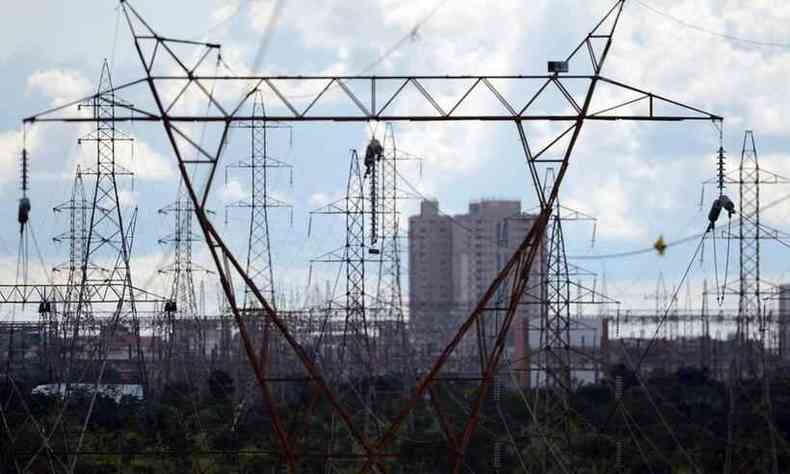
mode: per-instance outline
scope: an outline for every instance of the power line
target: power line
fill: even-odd
[[[374,60],[365,67],[360,70],[357,75],[363,75],[368,73],[384,62],[402,47],[407,44],[409,40],[414,41],[419,37],[419,30],[450,0],[440,0],[431,10],[409,29],[407,33],[403,36]],[[286,98],[291,99],[302,99],[315,97],[320,91],[316,90],[315,92],[291,95],[287,95]],[[284,1],[275,5],[275,11],[271,20],[276,22],[280,15]],[[253,72],[257,71],[260,62],[261,50],[256,57],[255,64],[252,69]],[[267,47],[271,39],[271,34],[262,40],[261,48]],[[231,67],[223,60],[222,61],[224,66],[233,74]],[[338,84],[332,84],[329,88],[335,88]],[[272,28],[267,28],[268,32]]]
[[[755,46],[766,47],[783,48],[790,49],[790,43],[776,42],[757,40],[741,37],[726,33],[721,32],[702,27],[679,18],[657,8],[652,6],[641,0],[634,0],[637,4],[653,13],[668,19],[684,27],[713,36],[738,42],[749,44]]]
[[[257,73],[261,66],[271,43],[278,22],[283,12],[287,0],[277,0],[273,6],[273,10],[266,25],[263,37],[261,38],[261,42],[257,52],[251,69],[252,73]]]
[[[419,30],[450,0],[441,0],[423,17],[401,38],[375,60],[363,69],[361,70],[360,74],[364,74],[369,72],[385,61],[409,40],[415,41],[419,36]]]
[[[239,1],[233,11],[226,17],[220,20],[215,23],[201,34],[187,39],[195,41],[203,40],[208,37],[220,28],[232,22],[238,17],[247,1]]]
[[[628,257],[655,252],[655,247],[651,246],[634,250],[608,254],[596,255],[588,255],[568,256],[569,259],[584,260],[599,260]],[[691,242],[705,234],[703,233],[698,233],[686,237],[666,244],[667,248]],[[761,207],[761,210],[765,210],[776,206],[790,199],[790,195],[787,195]],[[734,222],[735,223],[739,223],[739,220]]]

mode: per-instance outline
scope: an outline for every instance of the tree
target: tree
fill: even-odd
[[[218,400],[227,400],[234,394],[234,383],[232,378],[225,372],[221,370],[213,370],[208,379],[208,384],[210,393],[213,399]]]

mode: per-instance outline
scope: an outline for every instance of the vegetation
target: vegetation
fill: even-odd
[[[467,448],[465,472],[567,472],[596,473],[613,472],[618,458],[623,472],[682,473],[722,472],[725,463],[731,393],[735,396],[732,472],[770,472],[771,455],[770,429],[775,429],[779,472],[790,470],[790,382],[777,379],[772,385],[771,416],[759,381],[745,382],[732,392],[724,384],[711,380],[706,372],[687,368],[673,374],[657,374],[642,382],[621,367],[612,371],[624,380],[623,403],[616,403],[612,381],[583,387],[564,400],[542,390],[504,390],[497,400],[492,392],[487,395],[477,429]],[[34,384],[8,379],[0,387],[3,409],[0,472],[64,472],[73,462],[78,473],[167,473],[284,472],[271,417],[257,390],[248,390],[247,400],[232,377],[223,371],[213,371],[202,387],[176,382],[164,387],[153,402],[124,398],[120,403],[98,396],[77,457],[70,455],[77,449],[86,413],[91,409],[91,397],[87,393],[63,399],[30,394]],[[433,392],[434,402],[423,400],[387,453],[382,462],[389,472],[449,473],[454,454],[447,441],[448,435],[457,444],[467,418],[475,387],[459,382],[442,382]],[[323,399],[314,396],[313,387],[295,385],[278,397],[282,424],[297,452],[300,472],[324,472],[327,449],[345,456],[333,461],[334,472],[358,472],[361,450]],[[356,422],[373,440],[382,434],[377,420],[395,417],[404,385],[394,378],[360,381],[337,390]],[[363,399],[375,406],[375,416],[365,409]],[[376,398],[366,397],[374,387]],[[42,434],[49,435],[45,446]]]

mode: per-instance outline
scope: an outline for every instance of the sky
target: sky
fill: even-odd
[[[496,1],[286,0],[274,28],[267,32],[274,5],[273,0],[132,0],[134,7],[162,36],[220,42],[227,68],[235,72],[249,71],[265,37],[269,40],[258,71],[264,74],[543,74],[546,61],[565,57],[613,3],[609,0]],[[658,123],[614,122],[585,124],[561,192],[562,204],[598,218],[592,245],[593,226],[586,222],[566,223],[567,252],[572,262],[598,274],[593,284],[629,309],[654,308],[650,295],[662,280],[671,292],[692,259],[697,241],[670,247],[665,257],[649,252],[629,257],[605,256],[650,247],[660,235],[669,243],[703,231],[714,192],[709,186],[701,197],[702,183],[714,176],[718,132],[707,122]],[[788,128],[782,114],[790,107],[785,81],[790,74],[790,4],[766,0],[628,0],[603,75],[726,117],[723,137],[730,171],[737,169],[745,129],[754,130],[762,168],[790,177]],[[0,87],[5,109],[0,116],[0,200],[0,218],[12,224],[0,228],[0,278],[11,283],[16,277],[19,238],[15,218],[18,197],[22,118],[94,92],[104,58],[110,62],[115,85],[144,76],[116,2],[93,0],[70,2],[41,0],[9,4],[0,22]],[[344,190],[350,148],[362,149],[375,127],[327,124],[298,125],[271,134],[272,149],[293,167],[293,183],[288,173],[276,171],[271,181],[274,195],[293,204],[293,221],[287,210],[273,210],[271,233],[276,276],[282,291],[304,291],[311,259],[342,244],[343,223],[338,217],[310,216],[310,211],[341,197]],[[423,159],[403,166],[403,174],[421,194],[438,199],[443,213],[464,213],[470,200],[485,198],[521,199],[526,210],[537,203],[513,124],[459,124],[396,124],[397,147]],[[174,158],[159,124],[137,123],[121,127],[136,139],[134,154],[124,150],[118,160],[137,174],[132,182],[122,182],[122,203],[139,208],[132,263],[137,285],[166,293],[167,277],[156,272],[171,259],[169,248],[157,241],[172,231],[173,217],[157,212],[177,197],[178,181]],[[50,278],[48,269],[66,260],[67,248],[51,239],[66,230],[67,219],[50,211],[68,197],[76,165],[90,166],[93,150],[76,140],[90,129],[81,125],[36,125],[26,132],[26,145],[31,158],[32,227],[37,244],[31,253],[31,281]],[[710,241],[689,267],[688,286],[678,291],[681,306],[699,307],[704,279],[710,286],[737,278],[738,242],[733,240],[727,265],[726,243]],[[247,196],[250,185],[244,171],[232,169],[218,179],[210,198],[214,221],[241,256],[246,238],[245,213],[224,207]],[[767,283],[790,281],[790,260],[783,242],[763,241],[762,273]],[[786,232],[790,201],[783,201],[762,213],[765,224]],[[223,165],[245,159],[244,131],[235,131]],[[764,185],[761,200],[767,204],[790,194],[789,184]],[[334,281],[335,269],[315,264],[313,282]],[[207,251],[197,244],[196,260],[210,267]],[[210,295],[217,291],[213,276],[201,276]],[[416,200],[402,205],[405,216],[416,211]],[[729,295],[722,306],[737,307],[737,299]],[[737,189],[726,190],[737,204]]]

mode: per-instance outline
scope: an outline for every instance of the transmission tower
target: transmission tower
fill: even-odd
[[[108,291],[114,292],[119,300],[109,324],[99,339],[98,359],[96,368],[100,380],[106,364],[103,360],[112,343],[118,330],[128,330],[134,335],[136,342],[137,379],[146,387],[146,375],[142,348],[140,344],[140,332],[130,267],[130,243],[136,219],[136,209],[127,223],[120,201],[118,177],[130,177],[134,174],[115,161],[120,144],[127,143],[131,146],[132,137],[116,129],[116,106],[124,103],[114,92],[108,63],[105,61],[102,68],[97,94],[85,106],[91,110],[96,129],[78,140],[78,144],[93,143],[96,147],[96,158],[95,167],[82,171],[82,177],[92,176],[92,195],[89,201],[89,216],[85,233],[84,255],[81,263],[80,278],[75,308],[63,325],[71,332],[71,349],[75,348],[81,325],[92,319],[89,309],[93,295]],[[75,353],[69,355],[72,359]]]
[[[586,354],[574,343],[573,334],[582,328],[582,320],[573,316],[571,308],[575,305],[579,308],[592,304],[618,303],[573,279],[586,276],[592,278],[596,275],[567,262],[564,222],[596,222],[595,218],[579,211],[562,206],[558,197],[554,204],[547,232],[545,260],[540,271],[543,282],[539,325],[538,380],[543,386],[543,393],[538,392],[536,403],[542,435],[554,438],[563,448],[560,453],[552,452],[548,443],[543,448],[542,469],[550,472],[549,464],[552,459],[562,467],[570,461],[571,447],[571,428],[574,416],[570,408],[569,399],[578,384],[574,379],[574,371],[594,366],[601,359],[597,353]],[[543,185],[549,190],[556,179],[553,168],[548,168]]]
[[[399,184],[403,181],[399,173],[399,161],[413,161],[418,159],[399,150],[395,139],[394,126],[388,122],[385,126],[382,158],[376,164],[371,176],[371,188],[375,190],[371,197],[371,217],[378,216],[378,219],[372,219],[371,223],[377,235],[377,248],[372,245],[370,251],[378,256],[378,275],[376,291],[376,322],[381,360],[388,372],[402,374],[414,367],[410,358],[411,352],[403,305],[401,248],[403,236],[401,235],[399,206],[404,200],[415,197],[405,193]]]
[[[381,354],[382,334],[381,321],[370,316],[381,309],[377,306],[372,308],[370,304],[374,300],[367,292],[367,264],[376,263],[378,259],[369,257],[370,248],[365,240],[366,214],[373,214],[366,209],[365,185],[356,150],[352,150],[345,196],[340,200],[313,211],[314,214],[341,215],[345,216],[345,244],[340,248],[327,253],[312,261],[342,265],[341,273],[345,278],[345,294],[340,303],[341,309],[338,319],[332,310],[333,304],[326,310],[325,323],[320,331],[319,351],[328,356],[323,368],[328,373],[333,384],[345,384],[363,408],[357,415],[362,433],[368,435],[379,418],[373,416],[375,408],[373,404],[377,397],[374,378],[389,368],[382,366]],[[340,441],[333,436],[328,440],[327,451],[334,451]]]
[[[784,237],[783,233],[762,223],[760,216],[760,197],[761,185],[772,184],[790,184],[790,180],[773,172],[760,168],[754,135],[750,129],[744,132],[743,146],[738,170],[724,174],[723,150],[719,151],[717,166],[720,176],[715,180],[708,180],[705,184],[716,182],[720,190],[726,185],[737,185],[739,193],[738,203],[740,215],[737,232],[732,232],[730,228],[721,231],[718,235],[730,241],[737,240],[739,247],[739,278],[736,286],[724,283],[718,290],[717,297],[722,298],[726,295],[736,296],[738,300],[738,311],[735,342],[736,348],[732,353],[732,362],[736,377],[740,378],[746,375],[758,376],[761,371],[758,346],[764,346],[776,329],[764,316],[761,306],[764,302],[766,294],[764,286],[774,286],[762,280],[760,272],[760,261],[761,241],[778,239]]]
[[[81,166],[77,165],[76,171],[69,200],[54,207],[52,212],[59,213],[68,213],[68,230],[54,237],[53,241],[59,243],[68,242],[68,260],[53,268],[53,272],[66,272],[66,280],[70,286],[77,288],[82,279],[81,271],[83,262],[86,256],[87,230],[87,217],[91,206],[86,198]]]
[[[164,368],[162,372],[163,382],[171,379],[171,363],[175,357],[182,363],[181,368],[185,369],[195,357],[204,359],[207,355],[206,334],[208,322],[204,320],[205,316],[199,308],[194,279],[195,273],[211,273],[193,261],[193,244],[201,240],[193,230],[193,207],[183,187],[180,183],[176,201],[159,210],[160,214],[173,216],[174,231],[160,238],[159,243],[173,245],[173,261],[159,270],[160,274],[169,275],[170,288],[161,319],[155,325],[157,332],[163,340],[160,356]],[[184,369],[184,374],[188,376],[191,371]]]
[[[143,120],[162,124],[173,151],[237,325],[250,366],[254,369],[264,403],[271,417],[281,459],[291,473],[299,472],[304,460],[301,447],[297,447],[285,431],[269,392],[269,384],[248,335],[247,326],[236,301],[233,279],[243,282],[245,294],[251,295],[303,368],[304,380],[327,405],[360,454],[351,461],[354,471],[386,470],[384,457],[395,450],[395,441],[415,410],[422,405],[450,358],[468,337],[470,329],[486,310],[500,286],[509,281],[511,296],[494,345],[485,361],[482,376],[474,384],[467,409],[458,411],[456,426],[463,426],[458,435],[448,439],[448,448],[453,454],[453,473],[462,472],[468,448],[480,425],[482,408],[505,350],[509,332],[530,279],[530,270],[541,253],[552,210],[584,124],[590,121],[638,120],[643,121],[689,120],[720,121],[720,117],[603,76],[602,73],[625,2],[618,0],[592,30],[563,61],[550,61],[548,74],[501,76],[516,90],[538,90],[534,94],[508,99],[492,76],[462,77],[467,83],[452,109],[445,110],[436,99],[440,89],[458,76],[297,76],[267,77],[209,76],[199,70],[207,57],[216,56],[218,44],[178,40],[157,34],[128,1],[123,1],[120,7],[132,34],[145,78],[117,88],[143,88],[153,99],[153,105],[125,109],[123,120]],[[250,117],[237,113],[257,88],[266,88],[277,104],[276,113],[266,117],[269,122],[331,121],[365,123],[387,121],[506,121],[516,128],[541,209],[534,225],[511,256],[425,374],[407,395],[376,439],[371,439],[358,423],[340,387],[331,385],[297,339],[287,321],[276,311],[206,214],[206,204],[231,124],[249,121]],[[168,95],[163,85],[182,78],[187,88],[212,100],[212,107],[204,114],[185,111],[187,94]],[[309,80],[320,86],[304,106],[281,91]],[[188,125],[207,122],[219,131],[212,143],[200,147],[198,137],[190,137]],[[557,178],[549,193],[544,191],[538,169],[559,164]],[[77,122],[85,118],[63,116],[63,107],[29,118],[25,122],[72,119]],[[331,108],[343,113],[326,113],[325,105],[337,95],[324,93],[331,87],[342,89],[341,101],[351,108]],[[547,140],[543,129],[537,123],[557,126],[557,133]],[[219,98],[234,95],[241,89],[244,93],[240,103],[229,103]],[[323,451],[326,458],[335,458],[349,452]],[[478,107],[473,90],[487,94]],[[621,96],[617,91],[633,95],[631,100],[606,99]],[[216,96],[202,85],[212,81],[216,86]],[[401,112],[424,107],[422,115]],[[560,96],[556,102],[547,98],[551,93]],[[614,94],[596,93],[609,88]],[[354,90],[366,90],[364,97]],[[491,114],[491,104],[499,111]],[[184,49],[194,50],[191,57]],[[347,87],[351,81],[359,87]]]
[[[313,211],[313,214],[334,215],[343,215],[345,219],[345,245],[319,257],[312,262],[330,263],[343,265],[342,272],[345,278],[345,297],[342,303],[343,311],[343,320],[339,328],[332,323],[322,337],[329,340],[325,343],[336,347],[333,363],[342,377],[365,374],[371,375],[378,362],[374,350],[374,346],[372,322],[369,318],[370,310],[368,303],[370,299],[366,291],[366,265],[377,260],[368,256],[368,247],[365,238],[365,204],[364,183],[356,150],[352,150],[345,196],[340,200]]]
[[[177,200],[169,205],[159,210],[160,214],[173,216],[174,222],[174,231],[158,240],[160,244],[172,244],[174,251],[173,262],[159,270],[160,274],[171,274],[169,297],[170,305],[165,312],[172,312],[189,317],[199,315],[198,307],[193,275],[195,268],[192,255],[193,243],[201,240],[193,231],[193,209],[183,188],[179,186]]]
[[[79,304],[79,291],[80,285],[83,280],[83,263],[88,261],[88,266],[92,266],[87,259],[87,220],[91,207],[85,195],[85,189],[81,166],[77,166],[69,200],[54,207],[52,212],[59,213],[68,213],[68,230],[52,238],[57,243],[68,242],[68,260],[53,268],[53,272],[66,272],[66,288],[65,301],[60,309],[63,320],[71,319]],[[49,341],[55,341],[68,336],[64,333],[65,327],[60,327],[56,324],[49,324]]]
[[[677,298],[673,299],[674,290],[672,293],[667,286],[663,271],[659,271],[654,292],[649,294],[645,295],[644,299],[654,301],[654,318],[662,318],[665,312],[670,311],[677,312],[676,308]],[[678,321],[676,318],[668,317],[666,322],[662,325],[661,332],[664,338],[669,340],[674,338],[678,331]]]
[[[767,319],[762,307],[765,295],[762,286],[766,283],[761,280],[760,260],[761,240],[778,240],[780,232],[760,223],[760,186],[766,184],[789,184],[790,180],[772,172],[760,168],[754,134],[750,129],[744,132],[743,144],[737,179],[730,178],[726,182],[739,185],[739,204],[741,213],[738,234],[727,233],[727,238],[739,240],[739,285],[736,291],[724,287],[723,293],[737,294],[739,300],[735,345],[733,352],[728,383],[730,410],[728,417],[728,443],[725,462],[725,473],[732,472],[735,452],[732,442],[740,427],[734,425],[741,405],[752,406],[755,402],[741,392],[740,384],[746,375],[762,381],[762,399],[760,403],[771,443],[770,458],[765,462],[767,470],[778,473],[778,463],[776,451],[776,435],[771,406],[769,354],[769,337],[777,331]]]
[[[250,197],[248,201],[240,201],[229,204],[227,208],[240,208],[249,210],[249,221],[246,258],[246,271],[273,307],[277,308],[270,235],[270,209],[277,208],[292,209],[291,205],[272,196],[269,172],[273,169],[292,169],[292,166],[272,156],[268,135],[270,130],[285,129],[291,130],[289,126],[267,123],[262,91],[255,90],[252,108],[252,115],[249,123],[237,124],[238,128],[249,130],[250,146],[249,161],[232,164],[228,168],[240,168],[250,171]],[[257,306],[248,288],[245,292],[244,303],[245,308],[251,309]]]
[[[740,279],[739,284],[738,325],[736,335],[739,355],[746,356],[746,362],[751,368],[751,373],[756,373],[749,345],[750,332],[753,322],[757,323],[761,335],[765,335],[765,326],[762,316],[761,304],[762,306],[760,278],[760,240],[761,236],[760,221],[760,170],[754,137],[752,131],[745,131],[743,146],[739,168],[739,200],[741,216],[738,238],[740,247],[739,260]],[[739,373],[744,369],[738,364]]]
[[[272,192],[271,171],[275,169],[286,169],[292,173],[292,166],[275,157],[270,141],[270,132],[280,130],[286,130],[291,134],[291,128],[285,124],[267,123],[263,92],[259,90],[252,91],[253,100],[249,120],[233,126],[248,133],[249,151],[248,159],[229,165],[226,169],[226,183],[230,169],[240,169],[249,172],[250,193],[248,199],[235,202],[227,205],[225,214],[231,209],[243,209],[249,211],[246,245],[246,257],[245,272],[262,292],[273,309],[281,308],[278,302],[272,258],[271,225],[271,210],[277,208],[292,209],[291,205],[274,197]],[[258,354],[262,369],[272,376],[272,370],[286,371],[282,363],[274,364],[272,358],[281,353],[280,346],[272,347],[282,341],[271,338],[271,323],[263,316],[261,306],[247,286],[244,293],[242,310],[252,330],[251,337],[258,346]],[[240,394],[240,407],[245,407],[250,397],[254,378]]]

